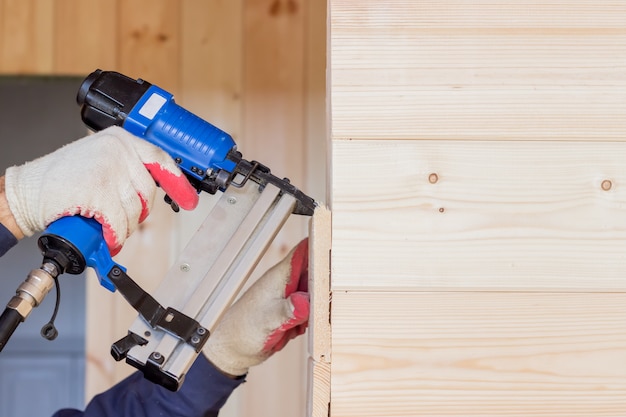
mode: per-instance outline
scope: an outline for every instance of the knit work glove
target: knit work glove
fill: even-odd
[[[249,368],[259,364],[284,347],[288,341],[305,332],[308,323],[309,309],[308,278],[308,238],[298,244],[284,259],[270,269],[249,288],[229,309],[211,334],[203,350],[208,359],[223,372],[232,376],[240,376],[246,374]]]
[[[5,174],[6,197],[13,216],[25,236],[30,236],[36,232],[44,230],[51,222],[65,216],[78,215],[96,220],[102,224],[105,241],[113,256],[120,251],[125,241],[148,215],[156,195],[157,183],[180,207],[191,210],[199,203],[197,193],[167,153],[159,148],[115,126],[73,142],[45,156],[19,166],[8,168]]]

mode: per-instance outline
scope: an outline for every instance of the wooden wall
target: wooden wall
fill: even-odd
[[[104,2],[95,0],[0,0],[0,74],[85,76],[96,68],[119,71],[135,78],[143,78],[173,93],[178,103],[232,134],[245,158],[258,160],[271,167],[277,175],[284,176],[318,200],[325,199],[325,62],[326,4],[322,1],[287,0],[113,0]],[[297,341],[267,363],[251,371],[248,383],[239,389],[222,414],[226,416],[290,416],[304,414],[306,385],[303,341]],[[210,198],[204,198],[197,212],[175,215],[157,201],[153,214],[130,240],[117,260],[128,267],[129,274],[149,289],[167,269],[211,204]],[[87,392],[89,397],[114,383],[132,370],[128,365],[114,363],[108,352],[111,343],[122,336],[136,315],[117,294],[111,295],[98,286],[94,277],[88,290],[88,351]],[[292,219],[271,248],[260,270],[278,260],[307,233],[307,219]]]
[[[327,385],[330,403],[314,396],[316,416],[622,416],[626,414],[626,25],[626,1],[465,1],[457,0],[421,1],[329,0],[329,90],[331,145],[332,266],[331,351],[330,375],[321,373],[315,382]]]

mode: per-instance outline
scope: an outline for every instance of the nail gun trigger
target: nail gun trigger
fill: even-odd
[[[166,194],[164,197],[164,201],[171,207],[173,211],[177,213],[180,211],[180,207],[179,206],[170,196]]]

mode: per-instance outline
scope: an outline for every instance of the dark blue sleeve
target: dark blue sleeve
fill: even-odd
[[[17,239],[5,226],[0,223],[0,257],[4,255],[7,251],[18,243]]]
[[[92,399],[84,411],[68,409],[58,411],[53,417],[149,417],[160,416],[183,417],[215,417],[230,395],[245,379],[236,379],[228,378],[216,369],[201,353],[188,373],[182,386],[177,392],[172,392],[145,379],[140,372],[136,372],[110,389]]]

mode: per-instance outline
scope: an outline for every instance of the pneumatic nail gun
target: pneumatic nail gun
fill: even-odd
[[[285,179],[275,177],[267,167],[257,162],[245,160],[230,135],[176,104],[171,93],[140,79],[136,80],[116,72],[96,70],[83,81],[77,95],[83,121],[90,129],[97,131],[116,125],[165,150],[174,160],[197,191],[220,195],[217,203],[153,294],[146,293],[127,273],[126,268],[112,260],[103,238],[101,226],[95,220],[76,216],[62,218],[49,225],[37,242],[44,258],[41,267],[32,271],[19,287],[0,318],[0,351],[16,328],[43,299],[56,284],[58,294],[58,276],[63,273],[78,274],[90,267],[94,269],[102,286],[112,291],[119,291],[138,313],[127,334],[111,346],[111,353],[116,360],[123,360],[142,371],[146,378],[173,391],[181,387],[186,374],[209,337],[212,329],[236,297],[282,226],[291,214],[311,216],[317,203]],[[53,339],[56,329],[51,325],[41,331]],[[176,203],[166,197],[166,201],[177,211]]]

